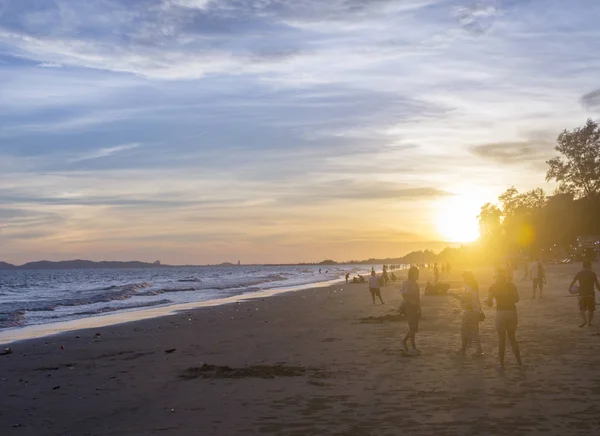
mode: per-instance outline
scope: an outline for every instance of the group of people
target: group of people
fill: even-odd
[[[496,303],[496,326],[499,342],[499,368],[504,369],[505,352],[507,338],[510,344],[518,365],[522,365],[519,346],[516,337],[518,320],[516,304],[519,300],[519,295],[514,284],[508,280],[505,269],[497,269],[494,282],[489,291],[486,302],[490,308]],[[479,325],[485,318],[481,305],[479,294],[479,284],[472,272],[464,272],[463,277],[465,284],[465,290],[458,298],[462,306],[461,331],[461,346],[456,354],[464,356],[470,346],[475,349],[474,356],[482,356],[483,352],[479,332]],[[416,346],[416,333],[418,333],[421,310],[419,283],[418,285],[419,271],[417,267],[411,267],[408,274],[408,278],[403,284],[401,292],[403,300],[400,311],[406,316],[408,329],[403,338],[402,343],[403,351],[410,355],[417,355],[421,353]],[[411,348],[407,348],[409,340]]]
[[[392,271],[389,275],[386,268],[384,264],[383,272],[381,276],[382,277],[378,277],[376,286],[371,286],[376,284],[370,280],[370,288],[373,289],[379,289],[383,286],[386,286],[390,281],[395,282],[398,278]],[[350,279],[350,273],[347,273],[345,276],[346,283],[351,283],[355,284],[360,283],[366,283],[365,277],[360,274]],[[375,271],[373,266],[371,273],[371,278],[376,275]]]
[[[498,338],[498,370],[504,370],[505,366],[506,343],[509,343],[518,366],[522,366],[521,354],[516,335],[518,324],[517,304],[520,300],[519,293],[510,273],[504,268],[498,268],[495,273],[494,282],[489,289],[486,304],[490,307],[496,306],[495,326]],[[474,348],[474,356],[482,356],[483,352],[479,330],[480,323],[486,319],[481,305],[479,285],[473,273],[468,271],[462,274],[465,286],[464,292],[457,297],[462,307],[461,328],[461,347],[456,353],[461,356],[465,355],[470,347]],[[419,322],[421,315],[420,288],[418,283],[419,269],[413,265],[408,271],[408,276],[401,289],[402,299],[400,310],[407,320],[408,328],[402,340],[402,350],[408,355],[417,355],[421,353],[416,344],[416,335],[419,330]],[[582,269],[573,279],[569,286],[569,291],[578,295],[579,310],[583,322],[580,327],[591,324],[596,305],[595,298],[595,288],[600,292],[600,283],[596,274],[591,267],[591,262],[585,261]],[[543,285],[547,283],[545,270],[539,258],[530,265],[529,276],[532,280],[533,298],[542,297]],[[369,282],[369,288],[374,305],[376,296],[384,304],[380,291],[379,280],[373,268]],[[574,287],[577,282],[579,287]]]
[[[498,369],[505,370],[505,353],[507,339],[510,344],[518,366],[522,366],[519,344],[516,338],[516,334],[518,323],[518,315],[516,305],[520,300],[518,291],[515,285],[510,279],[505,269],[499,268],[495,272],[494,282],[489,289],[486,301],[489,308],[496,304],[496,312],[495,323],[498,339],[498,354],[499,360]],[[458,298],[462,306],[461,331],[461,348],[455,353],[464,356],[470,346],[475,348],[474,356],[483,356],[479,330],[479,324],[486,319],[481,306],[479,294],[479,284],[472,272],[464,272],[463,277],[465,284],[465,291]]]

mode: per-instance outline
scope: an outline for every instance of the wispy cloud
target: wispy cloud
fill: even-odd
[[[129,144],[124,144],[116,146],[104,148],[88,153],[72,159],[73,162],[76,162],[90,160],[104,158],[119,153],[130,150],[135,149],[142,145],[138,143],[131,143]]]
[[[544,161],[544,157],[549,156],[552,152],[554,143],[542,141],[538,142],[523,141],[519,142],[512,142],[485,144],[472,147],[471,150],[475,155],[502,164],[523,164],[532,161]]]
[[[62,68],[62,65],[58,63],[48,62],[45,62],[38,64],[38,67],[45,68]]]

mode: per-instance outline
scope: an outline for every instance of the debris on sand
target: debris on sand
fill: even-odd
[[[221,366],[217,365],[203,364],[202,366],[189,368],[183,371],[179,378],[189,380],[200,378],[261,378],[292,377],[299,377],[304,375],[308,372],[316,372],[317,369],[282,365],[255,365],[238,368],[232,368],[228,366]]]
[[[12,354],[12,350],[9,348],[5,348],[4,350],[0,351],[0,356],[7,355],[8,355]]]
[[[168,354],[172,353],[176,351],[176,348],[171,348],[173,349],[169,349],[165,350],[165,353]]]

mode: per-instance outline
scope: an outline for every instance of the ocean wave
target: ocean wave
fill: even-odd
[[[9,328],[20,327],[25,325],[25,316],[26,312],[23,310],[17,310],[6,314],[0,313],[0,329],[5,328]]]
[[[202,280],[200,278],[196,277],[188,277],[190,278],[185,278],[177,280],[177,282],[202,282]]]
[[[114,306],[107,306],[96,309],[85,311],[71,313],[67,316],[72,317],[76,317],[96,315],[118,311],[125,310],[151,307],[155,306],[171,304],[172,300],[164,299],[163,300],[147,302],[145,303],[136,303],[124,305]],[[60,319],[64,318],[64,315],[56,315],[47,318],[51,319]]]
[[[136,283],[113,287],[110,288],[113,290],[118,290],[117,292],[105,294],[97,294],[81,298],[61,300],[57,302],[57,306],[69,307],[87,305],[98,303],[122,300],[128,299],[140,292],[138,291],[152,286],[152,284],[147,282]]]
[[[119,286],[112,286],[109,288],[117,292],[107,293],[96,293],[78,298],[70,298],[41,301],[21,301],[0,305],[0,311],[6,310],[6,313],[13,313],[14,311],[21,310],[28,312],[36,312],[53,311],[60,307],[71,307],[82,306],[99,303],[104,303],[112,301],[126,300],[138,294],[139,290],[147,288],[153,285],[147,282],[135,283]],[[4,308],[8,306],[8,311]],[[83,293],[83,290],[79,294]]]

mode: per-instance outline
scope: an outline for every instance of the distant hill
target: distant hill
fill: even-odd
[[[17,266],[4,262],[0,261],[0,270],[15,269],[17,268]]]
[[[0,262],[0,269],[25,269],[29,270],[50,269],[104,269],[135,268],[159,268],[165,266],[158,263],[150,263],[135,261],[126,262],[106,261],[97,262],[85,260],[73,260],[69,261],[58,261],[60,262],[44,261],[32,262],[19,266],[12,265],[4,262]]]

